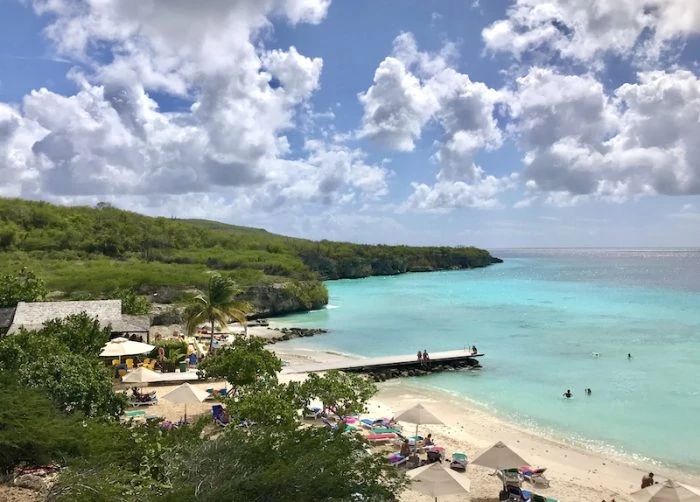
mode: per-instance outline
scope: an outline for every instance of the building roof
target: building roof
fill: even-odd
[[[0,308],[0,330],[6,329],[10,327],[12,323],[15,311],[14,306],[9,308]]]
[[[28,330],[40,329],[44,323],[53,319],[66,317],[84,312],[92,317],[96,317],[103,328],[111,325],[112,332],[147,332],[150,325],[149,316],[137,316],[121,315],[121,300],[97,300],[95,301],[71,301],[19,303],[16,308],[13,322],[7,334],[17,333],[22,326]]]

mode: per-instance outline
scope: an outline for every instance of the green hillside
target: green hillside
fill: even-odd
[[[203,286],[206,280],[205,271],[213,269],[229,274],[244,288],[290,282],[295,284],[295,291],[305,290],[314,298],[309,301],[315,306],[326,302],[319,280],[396,274],[405,272],[480,267],[488,265],[495,260],[487,251],[471,247],[424,247],[365,245],[325,241],[318,242],[276,235],[261,229],[242,227],[204,220],[184,220],[149,217],[100,204],[96,207],[68,207],[16,199],[0,199],[0,273],[12,272],[25,265],[43,278],[49,288],[67,298],[97,298],[117,288],[131,288],[145,294],[169,288],[174,291]]]

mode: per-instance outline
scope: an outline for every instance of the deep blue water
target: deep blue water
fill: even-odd
[[[464,396],[495,413],[566,440],[598,450],[610,450],[688,470],[700,471],[700,435],[695,430],[700,421],[700,250],[591,250],[502,250],[492,252],[506,263],[476,270],[429,273],[327,282],[331,297],[329,309],[284,318],[286,324],[330,328],[330,334],[288,342],[297,346],[319,347],[366,356],[456,349],[474,344],[486,355],[482,362],[484,369],[477,372],[455,372],[414,379],[417,384],[433,386]],[[561,394],[570,387],[576,396],[567,402]],[[593,392],[589,398],[582,391],[589,386]]]

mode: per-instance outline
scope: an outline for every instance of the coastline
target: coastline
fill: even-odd
[[[431,433],[435,436],[437,444],[446,448],[448,456],[455,452],[465,452],[471,460],[482,450],[501,440],[534,465],[547,468],[547,476],[551,482],[551,488],[536,490],[539,494],[565,501],[596,502],[613,498],[617,501],[632,500],[629,494],[639,489],[642,476],[652,471],[660,481],[669,478],[696,486],[700,486],[700,476],[618,455],[588,449],[508,421],[480,408],[466,398],[418,384],[414,380],[398,379],[377,384],[379,391],[368,403],[368,416],[393,416],[418,403],[423,403],[443,421],[445,425],[427,425],[419,427],[421,434]],[[497,499],[500,482],[488,469],[470,465],[467,472],[472,487],[470,499],[484,502]],[[282,342],[270,347],[280,358],[291,363],[325,362],[347,357],[330,350],[293,348]],[[404,502],[418,502],[429,498],[409,490],[400,498]],[[445,501],[464,499],[455,497],[444,497]],[[414,428],[415,424],[404,424],[408,428]],[[255,335],[266,336],[256,330]]]

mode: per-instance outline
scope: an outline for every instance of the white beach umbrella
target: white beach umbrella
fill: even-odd
[[[418,425],[435,424],[439,425],[444,423],[429,411],[426,407],[421,404],[417,404],[395,417],[395,420],[407,422],[416,424],[416,436],[418,432]]]
[[[200,403],[209,397],[209,394],[205,391],[198,388],[194,387],[187,383],[184,383],[162,397],[164,399],[176,403],[185,405],[184,418],[187,419],[187,404],[196,403]]]
[[[672,480],[668,480],[662,483],[649,486],[631,494],[632,498],[639,502],[700,502],[700,489],[695,488],[690,486],[678,483]]]
[[[122,377],[122,382],[127,383],[132,383],[141,384],[154,382],[162,380],[161,374],[144,367],[140,367],[135,370]]]
[[[411,481],[411,488],[424,494],[434,497],[437,502],[437,496],[459,494],[470,491],[470,480],[463,474],[458,474],[446,468],[440,463],[432,463],[425,466],[410,470],[407,474]]]
[[[130,355],[135,355],[148,353],[154,350],[155,346],[140,342],[132,341],[126,338],[119,337],[111,340],[104,346],[100,354],[100,357],[118,357]]]
[[[482,452],[472,460],[472,464],[478,465],[494,469],[513,468],[530,464],[502,442],[500,441]]]

